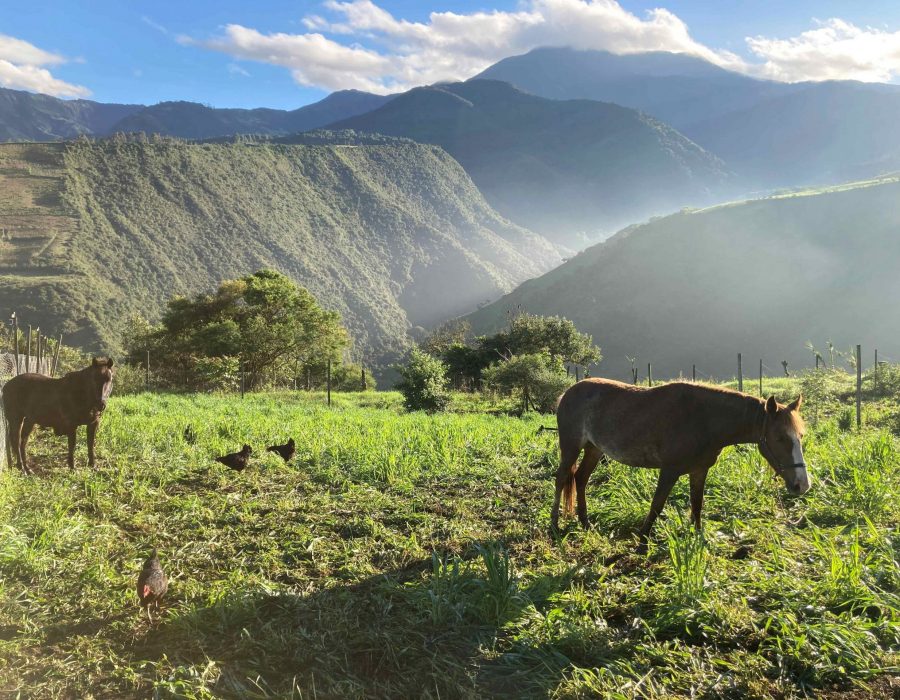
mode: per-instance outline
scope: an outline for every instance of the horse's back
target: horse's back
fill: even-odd
[[[621,462],[638,466],[658,466],[667,444],[685,429],[685,408],[691,401],[689,385],[670,384],[652,388],[639,387],[614,380],[591,378],[577,383],[568,389],[561,398],[556,412],[561,441],[572,440],[582,444],[591,443],[613,458]]]
[[[8,418],[25,415],[34,409],[35,401],[56,403],[58,399],[55,380],[42,374],[32,373],[24,373],[13,377],[5,383],[2,389],[2,398],[4,411]]]

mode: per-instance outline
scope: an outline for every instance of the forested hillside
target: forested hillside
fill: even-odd
[[[883,358],[900,358],[900,315],[896,312],[900,291],[897,263],[900,258],[900,180],[895,178],[813,193],[743,202],[677,214],[629,228],[593,247],[540,278],[524,283],[513,293],[470,316],[475,331],[489,332],[506,324],[508,309],[567,316],[600,345],[604,358],[598,370],[602,375],[624,379],[630,377],[628,357],[635,357],[643,378],[651,361],[658,376],[690,375],[694,363],[703,376],[734,377],[737,352],[743,352],[746,373],[755,373],[762,358],[770,375],[780,372],[782,359],[795,369],[809,365],[815,357],[805,346],[809,340],[822,352],[829,340],[842,352],[859,342],[865,347],[867,364],[874,348],[880,348]]]
[[[731,185],[731,177],[723,163],[674,129],[646,115],[617,105],[587,100],[550,100],[523,93],[506,83],[489,80],[474,81],[417,88],[399,96],[378,109],[337,123],[331,126],[410,138],[418,142],[438,144],[460,162],[492,206],[505,216],[562,244],[578,248],[624,225],[691,204],[708,203]]]
[[[459,165],[438,147],[395,141],[373,146],[258,144],[190,144],[169,140],[144,143],[117,141],[0,146],[0,277],[4,306],[45,331],[65,331],[70,342],[116,351],[125,319],[136,312],[154,318],[173,294],[194,294],[225,280],[269,266],[284,272],[314,293],[324,306],[342,312],[359,355],[376,362],[405,347],[411,326],[427,325],[466,311],[551,268],[559,259],[549,242],[502,219],[485,202]]]

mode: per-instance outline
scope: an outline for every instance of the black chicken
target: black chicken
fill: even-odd
[[[252,453],[252,449],[250,445],[244,444],[241,451],[214,458],[219,462],[237,471],[241,471],[246,468],[249,458]]]
[[[274,445],[267,447],[267,452],[274,452],[280,455],[285,462],[289,462],[295,454],[295,442],[293,438],[290,438],[284,445]]]
[[[137,582],[137,593],[141,606],[146,610],[151,622],[150,604],[157,609],[160,601],[167,591],[168,583],[167,577],[161,566],[155,547],[150,557],[145,561]]]

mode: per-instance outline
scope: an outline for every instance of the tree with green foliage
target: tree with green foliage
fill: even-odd
[[[397,368],[402,378],[396,387],[403,395],[406,408],[411,411],[420,410],[431,412],[444,410],[450,403],[446,365],[441,361],[416,348],[410,352],[407,364]]]
[[[474,347],[465,343],[468,326],[467,322],[443,325],[431,333],[420,346],[423,350],[440,359],[447,365],[448,375],[456,388],[476,388],[481,385],[484,371],[499,361],[525,355],[531,356],[546,354],[556,365],[569,364],[586,366],[601,359],[600,349],[594,344],[591,336],[580,332],[572,321],[558,316],[547,317],[528,314],[520,314],[513,317],[506,329],[493,335],[477,337]]]
[[[558,398],[572,382],[560,361],[546,352],[540,352],[513,356],[496,363],[483,371],[483,381],[487,387],[508,395],[517,394],[521,396],[523,413],[530,406],[543,413],[553,412]]]
[[[507,329],[491,336],[486,336],[479,339],[481,347],[485,352],[492,352],[501,356],[547,353],[551,358],[566,363],[585,366],[599,361],[602,357],[599,348],[593,344],[592,336],[579,332],[573,321],[557,316],[541,316],[529,314],[518,314],[511,320]]]
[[[321,364],[329,359],[339,364],[342,352],[349,342],[338,313],[322,309],[310,293],[279,272],[262,270],[238,279],[223,281],[214,294],[201,294],[192,298],[176,297],[169,302],[159,326],[152,326],[137,318],[129,323],[126,344],[132,358],[140,362],[148,349],[158,372],[195,371],[198,382],[216,388],[226,388],[235,382],[242,361],[248,386],[256,386],[273,373],[294,375],[307,366]]]

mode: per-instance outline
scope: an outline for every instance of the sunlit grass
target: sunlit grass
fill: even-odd
[[[434,416],[402,413],[397,394],[335,395],[330,409],[321,395],[263,394],[246,396],[144,395],[114,398],[98,435],[98,469],[90,472],[80,443],[74,472],[65,469],[65,442],[41,431],[33,443],[38,476],[29,479],[10,469],[0,479],[0,689],[24,697],[473,697],[801,697],[867,682],[889,695],[889,678],[900,673],[899,459],[897,439],[885,431],[843,432],[824,419],[811,430],[806,448],[816,484],[804,498],[790,498],[752,447],[729,448],[709,475],[702,533],[690,526],[687,483],[677,484],[645,557],[634,556],[634,529],[646,513],[657,473],[613,464],[599,466],[588,492],[592,531],[570,527],[558,541],[547,536],[556,458],[555,435],[536,431],[546,417],[482,413],[470,397],[455,400],[456,412]],[[155,545],[170,577],[170,594],[158,621],[141,617],[133,587],[143,559]],[[250,468],[236,474],[211,459],[247,441],[256,449]],[[298,453],[289,466],[262,448],[293,435]],[[191,444],[183,438],[189,424],[198,438]],[[626,555],[608,566],[605,558]]]

